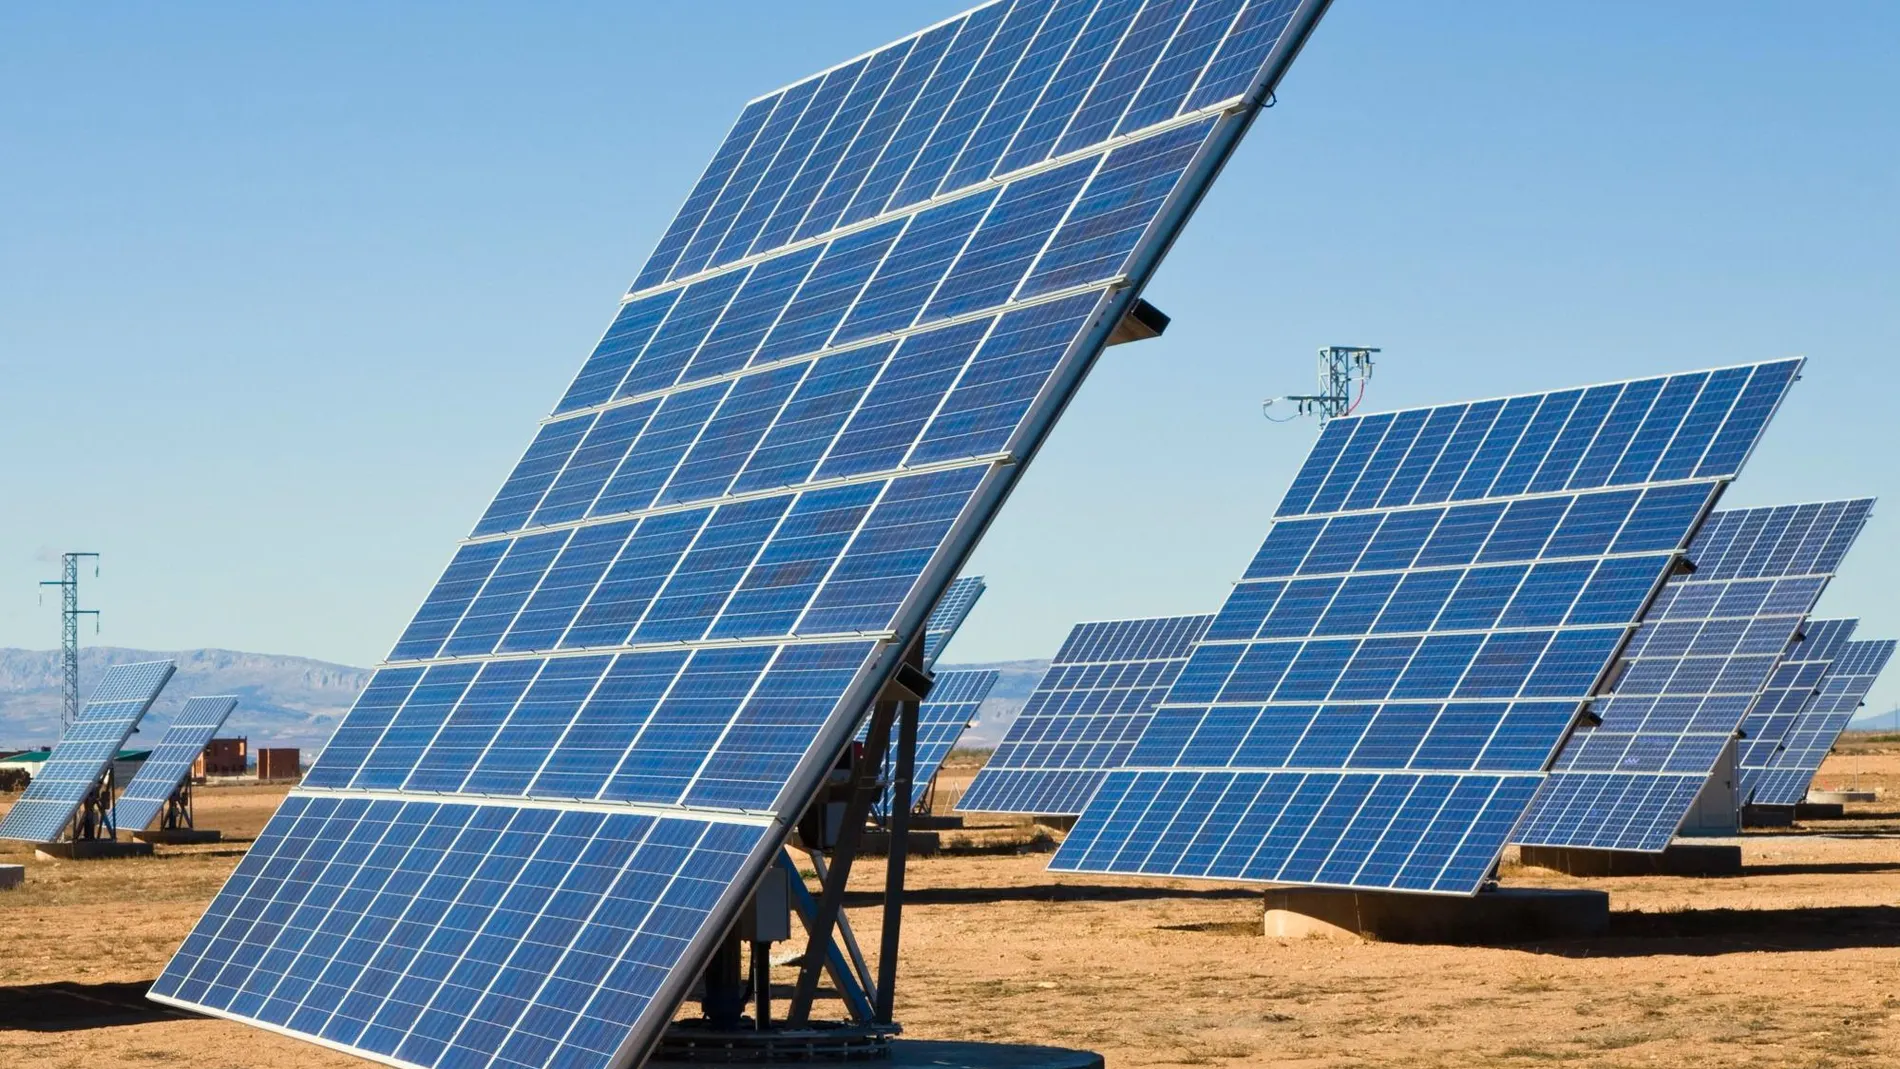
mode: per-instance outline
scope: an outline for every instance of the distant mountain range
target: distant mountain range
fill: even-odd
[[[104,669],[113,664],[160,659],[173,659],[179,669],[129,745],[154,745],[187,697],[228,693],[241,699],[221,735],[248,737],[253,750],[269,746],[292,746],[304,749],[306,760],[319,750],[369,679],[371,670],[299,657],[212,649],[160,651],[88,646],[81,655],[81,696],[88,694]],[[59,652],[0,649],[0,749],[13,750],[49,745],[58,738],[62,688]],[[973,747],[995,746],[1047,668],[1047,660],[1022,660],[976,665],[942,665],[942,669],[985,668],[1003,673],[963,743]]]
[[[228,694],[241,699],[221,735],[249,737],[252,750],[269,746],[292,746],[304,749],[307,757],[321,747],[371,675],[369,670],[298,657],[214,649],[159,651],[106,647],[82,648],[80,677],[82,700],[109,665],[170,658],[179,669],[128,745],[154,745],[179,707],[191,696]],[[0,748],[19,749],[50,744],[57,739],[63,688],[59,652],[0,649]]]

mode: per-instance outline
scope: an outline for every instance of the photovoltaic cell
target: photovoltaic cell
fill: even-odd
[[[1164,0],[1000,0],[746,105],[583,367],[263,841],[291,850],[329,849],[329,831],[300,832],[302,814],[323,803],[377,837],[314,864],[262,856],[243,867],[154,986],[152,998],[289,1032],[393,1064],[470,1069],[488,1065],[629,1066],[645,1055],[963,562],[981,532],[1321,14],[1325,0],[1250,0],[1201,6]],[[483,827],[469,851],[441,856],[448,872],[420,912],[445,927],[443,956],[411,969],[422,931],[399,927],[426,881],[393,875],[428,828],[422,814]],[[365,880],[349,915],[372,924],[360,944],[284,923],[282,902],[327,903]],[[494,828],[584,816],[604,830],[473,859]],[[678,830],[664,865],[617,879],[659,833]],[[572,880],[589,881],[560,916],[528,915]],[[439,905],[479,895],[466,915]],[[597,943],[587,917],[612,920]]]
[[[1122,769],[1108,774],[1051,868],[1460,894],[1478,891],[1533,797],[1556,750],[1793,380],[1799,362],[1785,361],[1498,400],[1330,420],[1282,503],[1264,544],[1190,658]]]
[[[0,822],[0,838],[37,842],[57,840],[176,669],[170,660],[114,665],[107,668],[82,710],[48,756],[24,792]]]
[[[167,801],[190,772],[193,765],[237,703],[237,697],[212,696],[190,698],[167,729],[165,734],[116,801],[112,815],[115,828],[125,831],[145,829],[161,814]]]
[[[1894,653],[1894,640],[1851,640],[1829,661],[1817,691],[1811,695],[1788,732],[1781,747],[1760,766],[1743,768],[1743,783],[1748,801],[1755,804],[1795,805],[1805,801],[1813,778],[1830,750],[1864,702],[1865,696]]]
[[[1123,765],[1147,723],[1214,617],[1204,615],[1085,623],[1076,625],[1004,738],[958,803],[959,811],[1078,814],[1109,770]]]
[[[1749,712],[1763,697],[1776,668],[1870,513],[1871,499],[1717,512],[1698,535],[1687,556],[1695,571],[1671,578],[1632,639],[1608,695],[1592,706],[1601,723],[1578,730],[1567,742],[1517,838],[1519,843],[1656,852],[1667,847]]]
[[[924,666],[927,671],[933,666],[942,650],[948,644],[986,588],[982,576],[966,576],[953,582],[939,601],[928,620],[925,627]]]

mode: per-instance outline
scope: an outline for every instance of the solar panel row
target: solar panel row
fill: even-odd
[[[1190,659],[1122,770],[1111,773],[1052,862],[1053,869],[1215,877],[1463,894],[1476,892],[1543,779],[1543,771],[1724,485],[1739,468],[1800,365],[1784,361],[1515,398],[1330,421],[1282,504],[1264,545]]]
[[[1852,619],[1809,620],[1803,623],[1800,636],[1784,655],[1767,687],[1744,719],[1737,754],[1746,794],[1754,772],[1770,767],[1774,754],[1781,750],[1802,710],[1818,692],[1829,663],[1844,651],[1859,621]]]
[[[1324,2],[1018,1],[993,4],[747,106],[604,337],[294,797],[504,810],[508,822],[545,808],[672,819],[707,835],[735,835],[722,880],[612,885],[600,908],[646,915],[674,888],[691,899],[665,915],[669,939],[642,945],[627,997],[603,1004],[598,1029],[516,1051],[485,1030],[479,1043],[317,1023],[205,993],[227,959],[282,962],[302,936],[283,927],[246,925],[278,890],[262,881],[218,898],[193,937],[239,925],[228,954],[177,957],[158,980],[154,998],[245,1018],[400,1065],[627,1065],[649,1048],[840,753],[1000,503],[1319,16]],[[406,973],[402,1012],[423,1021],[439,1006],[462,1028],[491,1029],[522,1002],[473,1003],[439,969]],[[392,981],[361,953],[320,949],[327,1004],[376,1003]],[[560,956],[510,918],[486,932],[545,981]],[[291,865],[283,885],[303,896],[315,873]],[[289,842],[296,817],[286,808],[265,833]],[[572,856],[548,857],[548,875],[578,872]],[[340,855],[344,869],[363,869],[367,855]]]
[[[1744,768],[1744,788],[1751,803],[1770,805],[1794,805],[1803,801],[1823,761],[1864,701],[1865,696],[1894,653],[1895,640],[1862,640],[1845,643],[1845,647],[1828,665],[1818,691],[1810,698],[1793,724],[1781,749],[1759,770]]]
[[[1121,767],[1149,722],[1154,706],[1167,694],[1194,644],[1207,631],[1212,615],[1082,623],[1075,626],[993,754],[957,804],[959,811],[1079,814],[1109,768]]]
[[[1624,665],[1608,696],[1592,706],[1601,723],[1578,731],[1566,744],[1517,838],[1524,844],[1656,852],[1666,848],[1781,660],[1867,518],[1872,501],[1862,500],[1735,510],[1712,516],[1688,551],[1696,570],[1671,578],[1623,654]]]
[[[127,831],[145,829],[156,819],[238,701],[234,696],[191,697],[185,704],[114,805],[113,822],[116,828]]]
[[[48,756],[23,793],[0,822],[0,838],[39,842],[58,839],[176,669],[172,661],[154,661],[109,666],[77,717]]]
[[[669,968],[765,833],[763,826],[636,813],[488,805],[473,801],[292,796],[247,854],[155,989],[167,999],[407,1064],[605,1064],[628,1045],[627,1021],[638,1019]]]

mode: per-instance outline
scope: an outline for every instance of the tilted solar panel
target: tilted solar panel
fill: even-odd
[[[1756,775],[1771,765],[1774,755],[1781,750],[1803,709],[1818,694],[1829,663],[1844,651],[1859,621],[1853,619],[1808,620],[1802,624],[1800,637],[1785,653],[1767,687],[1743,720],[1737,756],[1742,782],[1741,796],[1747,800]]]
[[[935,777],[957,741],[977,714],[982,704],[1000,677],[1000,673],[992,670],[961,670],[937,673],[930,695],[919,707],[919,721],[913,781],[919,791]],[[879,814],[888,813],[891,799],[888,789],[878,807]],[[888,756],[887,771],[895,756]]]
[[[1263,545],[1150,723],[1124,769],[1110,773],[1052,862],[1051,868],[1460,894],[1479,890],[1541,782],[1552,756],[1726,483],[1740,467],[1797,372],[1799,361],[1784,361],[1497,400],[1331,420],[1285,498]]]
[[[24,793],[0,822],[0,838],[39,842],[57,840],[176,669],[172,661],[165,660],[108,666],[82,710],[48,756]]]
[[[967,576],[959,578],[952,583],[933,611],[925,626],[924,667],[927,671],[934,665],[943,648],[947,646],[986,588],[983,576]]]
[[[1867,519],[1872,501],[1864,499],[1717,512],[1692,544],[1688,556],[1696,570],[1671,578],[1624,653],[1624,666],[1607,696],[1592,706],[1601,723],[1580,729],[1567,741],[1516,839],[1519,844],[1658,852],[1668,847],[1749,711],[1763,695],[1781,659]]]
[[[281,1030],[396,1065],[627,1067],[649,1050],[991,518],[1325,8],[1324,0],[998,1],[748,104],[624,301],[619,314],[334,737],[153,987],[154,999]],[[272,859],[322,849],[346,826],[355,843],[316,863]],[[547,824],[580,830],[543,844]]]
[[[125,831],[145,829],[156,819],[238,701],[234,696],[209,696],[189,699],[132,780],[123,790],[113,809],[113,826]]]
[[[958,803],[959,811],[1078,815],[1109,769],[1122,766],[1161,700],[1214,617],[1203,615],[1084,623],[1075,626],[1002,741]]]
[[[1788,734],[1784,746],[1771,756],[1766,767],[1744,770],[1744,787],[1751,803],[1767,805],[1795,805],[1804,801],[1821,764],[1864,701],[1866,695],[1894,653],[1895,640],[1861,640],[1845,643],[1845,648],[1828,665],[1818,690],[1806,704]]]

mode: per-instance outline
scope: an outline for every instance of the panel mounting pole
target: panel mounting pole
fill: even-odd
[[[95,560],[95,578],[98,574],[97,560],[100,554],[89,552],[69,552],[62,555],[62,576],[59,580],[41,581],[41,587],[56,586],[61,588],[62,612],[62,644],[63,700],[61,714],[61,732],[62,736],[77,718],[80,708],[78,621],[81,616],[92,615],[97,628],[98,611],[79,608],[79,562],[83,557]]]

